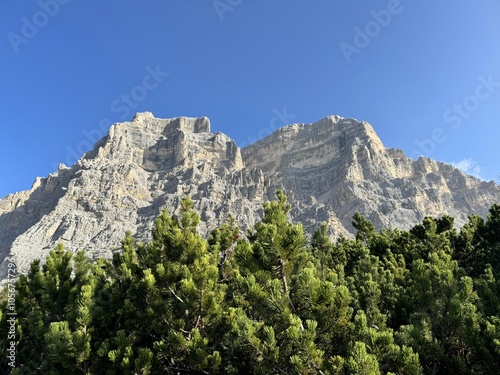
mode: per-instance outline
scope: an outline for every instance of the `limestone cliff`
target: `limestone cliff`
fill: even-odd
[[[276,189],[284,187],[293,204],[292,216],[310,232],[323,220],[330,224],[332,236],[351,231],[351,218],[356,211],[363,213],[379,228],[386,226],[409,228],[427,215],[452,214],[462,225],[470,212],[485,215],[492,204],[500,201],[500,187],[492,182],[488,183],[466,175],[454,167],[428,159],[410,160],[399,150],[385,148],[369,123],[332,116],[313,124],[296,124],[287,126],[241,151],[232,139],[221,133],[211,133],[208,118],[192,118],[158,119],[148,112],[137,114],[132,121],[114,124],[106,136],[70,168],[63,166],[46,178],[37,178],[30,190],[10,195],[0,200],[0,279],[5,278],[6,257],[12,257],[21,272],[25,272],[33,259],[44,258],[59,241],[71,250],[85,249],[91,257],[110,256],[112,251],[118,248],[126,230],[132,231],[139,240],[148,240],[153,219],[166,207],[172,213],[177,213],[180,199],[188,194],[195,202],[195,207],[201,214],[203,223],[199,230],[204,233],[221,224],[231,212],[243,228],[251,226],[262,216],[262,202],[274,199]]]
[[[420,158],[416,161],[406,157],[401,150],[385,148],[370,124],[336,116],[331,116],[313,124],[293,124],[280,129],[268,137],[243,149],[242,156],[247,168],[259,168],[272,179],[272,184],[281,184],[293,192],[296,199],[303,201],[312,196],[319,202],[332,209],[346,229],[351,230],[351,217],[357,211],[363,213],[379,228],[390,226],[407,229],[427,216],[436,216],[447,214],[454,216],[458,225],[465,224],[469,213],[485,215],[492,204],[500,202],[500,187],[493,182],[484,182],[449,165],[426,158]]]

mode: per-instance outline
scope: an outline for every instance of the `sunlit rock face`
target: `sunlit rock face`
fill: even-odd
[[[484,216],[491,205],[500,201],[500,187],[492,182],[485,182],[466,175],[452,166],[424,158],[415,161],[406,157],[401,150],[385,148],[370,124],[333,115],[312,124],[293,124],[280,129],[269,136],[241,150],[226,134],[211,132],[208,118],[188,118],[160,119],[147,112],[137,114],[132,121],[112,125],[107,135],[70,168],[62,166],[47,178],[37,178],[30,190],[10,195],[0,200],[0,277],[5,279],[7,259],[14,259],[20,272],[26,272],[32,259],[43,258],[59,242],[72,251],[85,250],[92,257],[109,257],[119,246],[126,230],[132,231],[138,240],[147,242],[154,218],[165,208],[174,214],[178,214],[180,198],[187,195],[193,199],[202,219],[199,231],[204,234],[222,223],[232,214],[243,229],[254,225],[262,216],[262,202],[274,199],[277,188],[284,188],[293,206],[291,216],[310,233],[322,222],[328,222],[332,237],[352,233],[351,218],[357,210],[373,221],[377,228],[388,227],[408,229],[426,216],[453,215],[458,225],[466,222],[468,214],[475,213]]]

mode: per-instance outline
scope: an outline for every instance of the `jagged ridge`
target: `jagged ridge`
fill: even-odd
[[[113,249],[118,247],[125,231],[130,230],[141,240],[149,239],[149,229],[154,219],[164,207],[176,214],[181,196],[190,195],[204,222],[200,230],[205,233],[220,224],[232,213],[241,227],[250,227],[261,217],[263,201],[273,199],[277,188],[285,188],[293,205],[292,217],[302,223],[311,232],[319,222],[329,222],[332,237],[352,231],[351,218],[356,211],[363,213],[379,228],[388,226],[408,228],[422,220],[423,216],[449,214],[455,217],[459,225],[464,223],[470,213],[485,215],[489,207],[500,200],[500,187],[493,182],[480,181],[449,165],[424,158],[415,161],[407,158],[401,150],[385,148],[369,123],[332,115],[314,124],[295,124],[283,127],[267,137],[241,150],[227,135],[211,132],[208,118],[157,119],[149,112],[137,114],[132,121],[112,125],[107,136],[96,143],[95,147],[69,168],[62,166],[47,178],[37,178],[31,190],[10,195],[0,200],[0,258],[3,262],[0,271],[0,279],[5,277],[5,257],[12,256],[23,273],[34,258],[44,258],[58,241],[71,250],[85,249],[93,257],[110,256]]]

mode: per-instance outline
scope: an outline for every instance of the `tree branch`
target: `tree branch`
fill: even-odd
[[[177,295],[176,294],[173,289],[169,286],[168,287],[168,288],[176,299],[182,303],[184,303],[184,301]]]

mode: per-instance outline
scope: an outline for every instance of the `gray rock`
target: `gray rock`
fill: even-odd
[[[106,137],[102,139],[74,165],[69,168],[63,165],[47,178],[37,178],[30,190],[12,194],[0,200],[0,280],[6,277],[7,260],[13,258],[20,272],[27,272],[30,262],[38,258],[44,259],[59,241],[72,251],[85,250],[91,258],[108,257],[119,247],[125,231],[131,230],[139,241],[147,241],[155,217],[166,207],[173,214],[178,214],[180,198],[187,195],[193,199],[202,219],[200,232],[206,234],[226,220],[231,212],[243,229],[253,226],[262,216],[262,202],[274,199],[277,188],[284,188],[293,206],[291,216],[310,233],[323,221],[329,224],[332,237],[352,234],[351,218],[357,210],[365,215],[379,228],[388,226],[408,229],[427,216],[453,215],[460,226],[466,222],[468,213],[476,213],[484,216],[491,205],[500,201],[500,188],[493,182],[485,182],[465,174],[452,166],[425,158],[415,161],[407,158],[401,150],[385,148],[373,129],[368,123],[333,115],[313,124],[292,124],[241,150],[227,135],[211,132],[208,118],[191,118],[159,119],[147,112],[137,114],[132,121],[112,125]]]

